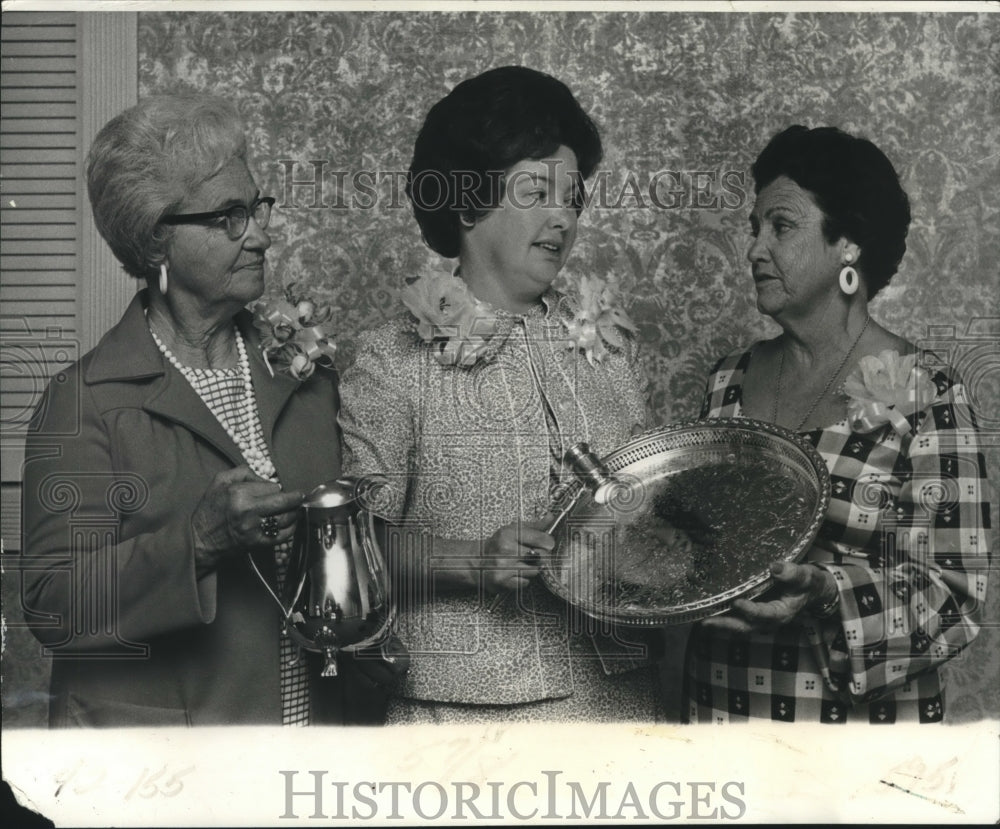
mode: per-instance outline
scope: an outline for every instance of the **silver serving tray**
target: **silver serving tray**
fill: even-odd
[[[541,556],[541,579],[552,592],[595,619],[619,625],[649,627],[689,623],[727,610],[735,599],[756,597],[770,586],[769,564],[774,561],[798,561],[805,555],[819,530],[829,504],[830,482],[826,464],[811,443],[793,432],[766,422],[738,418],[679,422],[641,434],[600,460],[617,481],[606,504],[598,504],[583,483],[575,480],[560,498],[566,515],[553,531],[557,545]]]

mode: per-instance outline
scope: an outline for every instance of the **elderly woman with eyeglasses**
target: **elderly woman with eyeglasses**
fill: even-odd
[[[24,481],[24,551],[34,561],[24,580],[25,611],[31,629],[53,654],[49,721],[52,726],[361,723],[381,721],[380,696],[351,659],[341,659],[341,676],[321,679],[311,654],[299,654],[283,631],[281,614],[268,589],[278,593],[303,493],[340,474],[336,386],[330,372],[316,371],[303,381],[268,370],[246,305],[262,296],[269,237],[266,231],[274,199],[261,194],[248,166],[243,125],[233,104],[219,98],[193,95],[147,97],[106,124],[93,142],[87,169],[89,194],[97,226],[128,274],[144,283],[121,319],[84,358],[56,376],[38,407],[29,436]]]

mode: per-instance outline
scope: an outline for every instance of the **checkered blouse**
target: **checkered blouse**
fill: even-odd
[[[262,446],[267,451],[262,426],[255,410],[250,418],[245,404],[246,391],[240,368],[187,370],[183,374],[220,423],[239,433],[254,432],[257,446]],[[276,633],[280,635],[280,681],[283,726],[304,726],[310,723],[309,679],[307,665],[288,636],[276,623]],[[275,545],[276,569],[280,588],[286,573],[290,543]],[[255,472],[263,475],[263,470],[248,459]],[[269,479],[278,483],[276,472]]]
[[[907,418],[912,431],[902,438],[890,424],[868,433],[854,433],[847,420],[803,433],[822,455],[831,473],[832,498],[816,543],[805,558],[832,573],[840,589],[839,614],[827,620],[808,618],[768,634],[734,635],[694,625],[686,659],[684,719],[693,722],[735,722],[755,718],[817,722],[941,722],[945,711],[938,667],[969,644],[979,631],[978,620],[985,597],[989,559],[986,536],[990,523],[985,461],[978,447],[976,420],[959,377],[947,366],[931,372],[938,394],[926,408]],[[711,371],[701,417],[742,417],[742,382],[753,352],[753,348],[725,356]]]

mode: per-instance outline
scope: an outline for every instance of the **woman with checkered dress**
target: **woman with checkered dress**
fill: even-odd
[[[814,544],[802,562],[772,565],[772,590],[755,600],[737,600],[729,613],[695,624],[689,641],[685,669],[684,720],[703,724],[757,720],[835,723],[942,722],[945,702],[938,669],[975,639],[985,598],[989,512],[985,463],[977,442],[977,422],[961,378],[953,368],[879,325],[869,316],[868,302],[893,276],[903,255],[910,216],[909,203],[891,163],[871,142],[833,128],[791,127],[775,136],[754,163],[756,201],[750,218],[753,240],[748,252],[760,312],[777,321],[782,333],[721,358],[710,374],[702,417],[750,417],[793,429],[812,442],[830,469],[832,494],[829,510]]]

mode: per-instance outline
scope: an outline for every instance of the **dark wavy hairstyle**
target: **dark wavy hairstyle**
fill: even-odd
[[[580,174],[585,180],[594,172],[604,153],[598,129],[564,83],[545,73],[521,66],[507,66],[493,69],[462,82],[431,108],[417,137],[405,189],[426,243],[445,258],[459,255],[460,221],[473,222],[499,203],[503,188],[503,172],[522,160],[548,158],[563,144],[575,152]]]
[[[810,192],[824,215],[823,232],[829,243],[843,236],[861,247],[857,268],[866,281],[870,298],[887,285],[896,272],[906,249],[906,238],[911,217],[909,199],[900,184],[896,170],[884,153],[869,140],[851,135],[835,127],[810,128],[795,124],[774,136],[757,158],[752,167],[756,194],[780,176],[787,176],[800,187]]]

